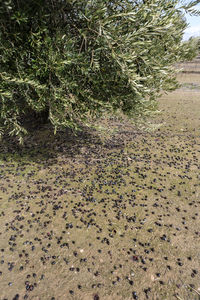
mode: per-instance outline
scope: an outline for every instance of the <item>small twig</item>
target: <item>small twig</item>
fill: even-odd
[[[94,50],[92,50],[92,55],[91,59],[90,68],[91,68],[93,64],[94,54]]]
[[[189,286],[187,286],[188,288],[193,290],[195,292],[200,296],[200,292],[199,292],[195,289]]]
[[[79,53],[80,55],[84,42],[84,38],[83,38],[80,49],[79,48]]]
[[[184,300],[183,299],[176,295],[175,297],[180,300]]]

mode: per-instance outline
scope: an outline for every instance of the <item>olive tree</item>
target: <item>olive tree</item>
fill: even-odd
[[[3,0],[0,5],[0,135],[8,134],[18,136],[20,143],[27,132],[24,126],[24,120],[28,120],[32,114],[45,113],[55,129],[66,127],[76,128],[82,122],[87,122],[88,118],[99,116],[106,111],[113,113],[119,110],[128,115],[141,118],[156,109],[156,99],[161,91],[168,91],[176,87],[175,73],[173,67],[176,62],[183,60],[187,51],[182,41],[183,32],[187,26],[184,15],[186,11],[197,13],[194,8],[198,1],[194,1],[185,4],[177,0],[89,0]]]

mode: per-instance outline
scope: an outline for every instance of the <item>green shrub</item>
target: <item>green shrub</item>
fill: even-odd
[[[120,110],[127,115],[141,117],[156,109],[156,98],[162,90],[171,90],[175,85],[175,78],[173,68],[174,63],[181,60],[184,56],[184,45],[181,43],[183,32],[187,25],[184,19],[184,7],[177,8],[179,1],[159,0],[141,1],[119,0],[36,0],[32,1],[22,0],[7,0],[0,4],[0,131],[1,135],[7,133],[18,137],[21,143],[26,130],[23,125],[24,120],[28,120],[33,113],[45,112],[55,129],[68,126],[76,129],[80,122],[87,122],[89,118],[99,116],[106,111],[114,112]],[[192,3],[189,4],[188,9],[192,9]]]

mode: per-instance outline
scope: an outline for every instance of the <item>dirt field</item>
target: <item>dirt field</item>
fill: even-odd
[[[84,132],[75,137],[68,132],[61,133],[54,137],[48,129],[43,128],[27,139],[24,148],[10,143],[2,143],[0,149],[0,300],[30,299],[35,300],[127,300],[131,299],[170,300],[176,299],[187,300],[200,300],[200,79],[200,75],[183,73],[178,76],[183,87],[169,95],[165,95],[159,100],[161,113],[154,121],[150,131],[138,130],[129,122],[116,119],[101,120],[101,131]]]

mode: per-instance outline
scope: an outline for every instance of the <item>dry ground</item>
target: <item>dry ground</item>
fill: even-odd
[[[24,148],[19,148],[16,144],[6,143],[1,144],[0,166],[0,299],[66,300],[76,299],[89,300],[127,300],[132,299],[171,300],[175,299],[190,300],[200,299],[200,111],[200,92],[196,86],[194,90],[189,86],[183,88],[161,98],[160,103],[161,114],[154,122],[162,125],[159,130],[147,132],[136,130],[130,122],[113,119],[103,119],[101,125],[106,130],[104,134],[94,131],[81,133],[76,137],[66,131],[54,137],[47,129],[40,129],[26,140]],[[187,74],[180,75],[183,84],[193,83],[200,84],[198,76],[196,82],[190,82],[191,77]]]

